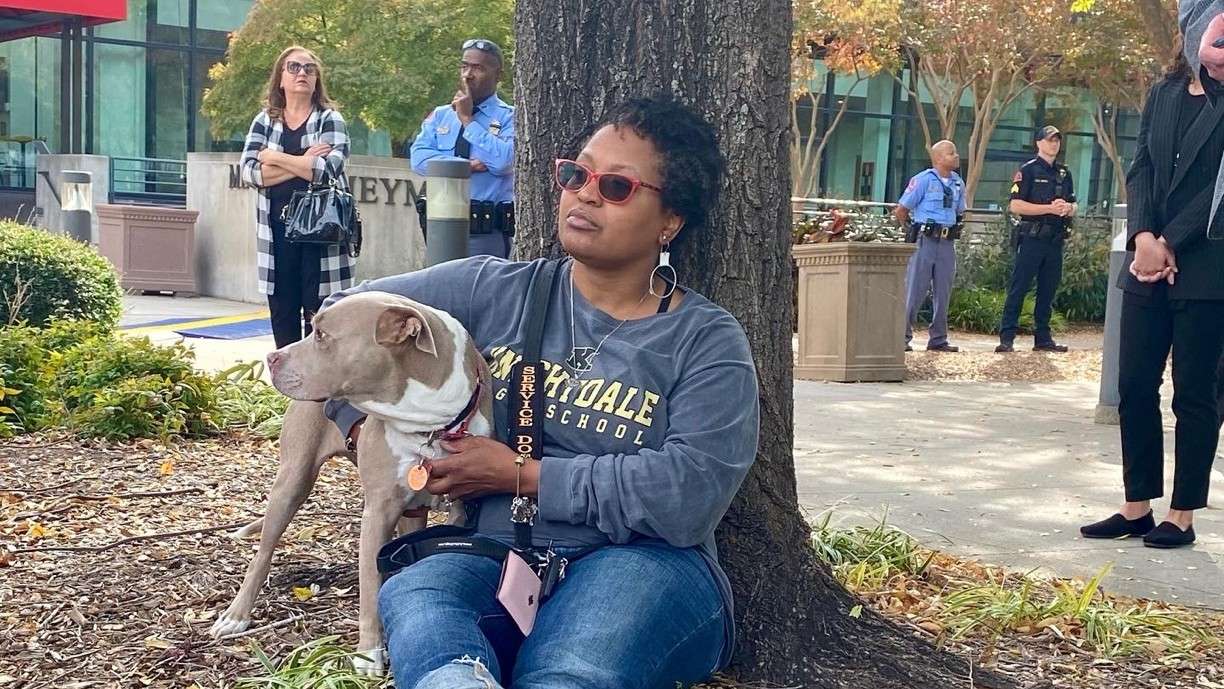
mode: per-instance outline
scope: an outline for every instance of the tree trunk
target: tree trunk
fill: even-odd
[[[865,609],[859,619],[848,616],[858,601],[836,583],[810,550],[810,530],[798,509],[793,454],[790,225],[789,98],[790,3],[786,0],[518,0],[516,7],[517,257],[556,255],[556,198],[550,166],[557,155],[575,153],[575,136],[612,104],[630,96],[669,93],[694,107],[715,125],[730,169],[706,236],[678,260],[682,281],[729,309],[743,324],[753,348],[760,378],[761,442],[758,458],[718,531],[721,558],[734,584],[739,641],[731,673],[745,680],[765,680],[790,686],[854,688],[969,687],[971,674],[980,686],[1001,686],[997,677],[971,669],[969,661],[944,652]]]
[[[1114,204],[1126,204],[1126,195],[1125,172],[1117,146],[1116,125],[1118,107],[1100,103],[1092,114],[1094,129],[1097,141],[1112,164],[1114,179]],[[1108,107],[1111,111],[1107,119],[1104,110]]]

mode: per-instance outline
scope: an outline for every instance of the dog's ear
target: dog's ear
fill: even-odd
[[[376,342],[383,346],[403,344],[409,339],[414,338],[417,349],[437,357],[433,334],[427,319],[415,309],[402,306],[388,306],[379,316],[376,328]]]

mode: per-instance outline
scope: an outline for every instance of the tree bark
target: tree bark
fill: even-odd
[[[557,155],[576,153],[575,137],[611,105],[631,96],[670,94],[694,107],[714,125],[729,166],[722,197],[703,239],[678,259],[681,281],[733,312],[745,328],[755,356],[760,381],[761,439],[758,458],[719,529],[719,549],[734,588],[739,639],[731,673],[743,680],[763,680],[793,686],[841,688],[962,687],[1004,685],[997,677],[971,668],[969,661],[944,652],[865,609],[859,619],[848,616],[858,601],[837,584],[810,549],[810,531],[798,508],[793,454],[790,221],[789,83],[790,1],[781,0],[518,0],[516,7],[516,257],[556,255],[556,195],[550,166]]]
[[[1114,203],[1121,204],[1126,204],[1126,187],[1125,178],[1126,174],[1117,145],[1117,106],[1110,106],[1106,104],[1099,104],[1092,113],[1092,118],[1097,141],[1112,164],[1114,177]],[[1110,108],[1110,114],[1106,116],[1104,109]]]

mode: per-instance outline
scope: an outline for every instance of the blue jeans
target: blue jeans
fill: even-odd
[[[532,633],[524,640],[495,597],[502,565],[482,556],[452,553],[429,556],[389,578],[380,591],[379,608],[396,685],[400,689],[532,689],[674,689],[677,683],[686,685],[706,679],[715,671],[723,647],[726,612],[709,567],[695,549],[678,549],[656,541],[604,547],[568,565],[566,577],[539,610]]]

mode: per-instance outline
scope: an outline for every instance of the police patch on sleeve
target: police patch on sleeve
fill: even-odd
[[[1018,170],[1015,174],[1012,181],[1017,184],[1022,181],[1023,176],[1021,171]],[[1013,187],[1013,191],[1015,190]]]
[[[913,177],[909,182],[906,188],[906,193],[909,193],[915,190],[917,186],[917,177]]]
[[[1010,189],[1010,193],[1015,194],[1019,192],[1019,185],[1017,184],[1013,184]]]

